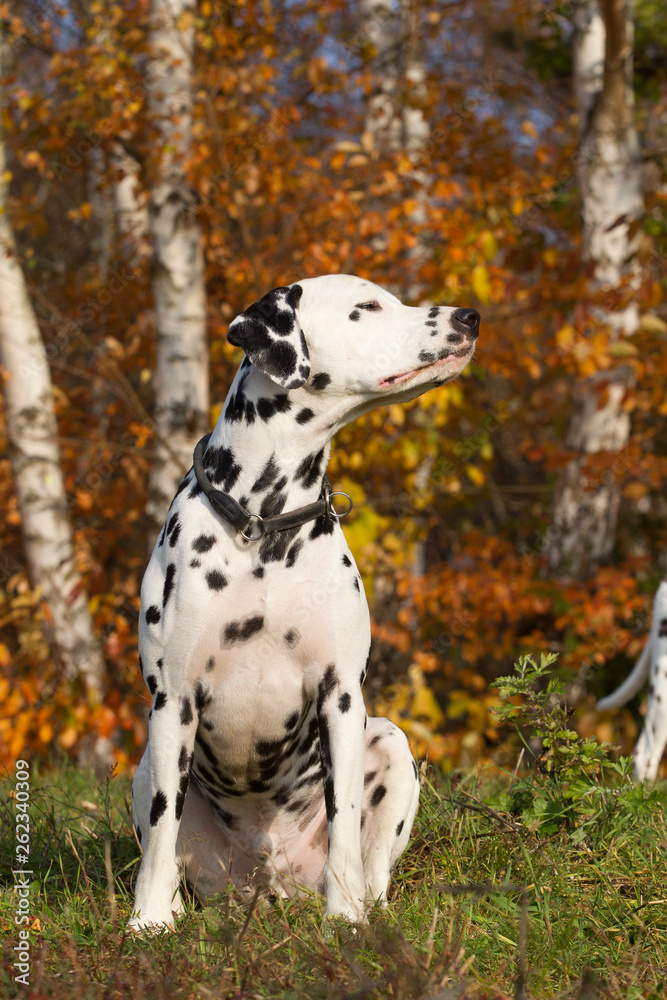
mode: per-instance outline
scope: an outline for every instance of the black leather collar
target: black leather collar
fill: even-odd
[[[330,481],[325,474],[323,484],[323,495],[316,501],[290,512],[265,518],[247,511],[229,494],[215,488],[210,481],[206,473],[203,458],[205,449],[211,436],[210,432],[198,442],[194,450],[193,467],[198,484],[216,512],[237,530],[248,541],[258,540],[266,533],[285,530],[300,526],[321,516],[338,519],[343,517],[352,509],[353,503],[348,495],[340,492],[332,493]],[[342,513],[336,513],[332,501],[333,496],[345,496],[349,502],[348,508]]]

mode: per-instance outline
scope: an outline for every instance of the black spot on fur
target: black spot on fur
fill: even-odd
[[[236,422],[241,421],[245,413],[245,397],[243,391],[243,383],[241,383],[236,393],[229,396],[224,409],[224,416],[226,421],[231,422]]]
[[[192,764],[193,754],[189,752],[186,745],[182,745],[180,750],[178,762],[179,772],[189,771]]]
[[[303,540],[297,539],[288,551],[285,564],[287,568],[291,568],[295,563],[300,551],[303,546]]]
[[[279,469],[276,463],[274,454],[272,455],[257,479],[251,488],[251,492],[262,492],[270,487],[275,481],[279,474]]]
[[[157,687],[157,682],[155,676],[149,675],[146,679],[146,683],[151,694],[151,695],[155,694]]]
[[[428,314],[430,319],[434,319],[438,316],[440,311],[440,307],[431,307]]]
[[[349,315],[349,319],[353,321],[358,321],[360,317],[360,313],[357,308],[351,313]]]
[[[142,840],[142,834],[141,829],[138,825],[136,828],[137,838],[140,846],[141,846]]]
[[[215,658],[212,656],[210,656],[207,661],[205,667],[206,671],[209,672],[213,670],[215,666]]]
[[[223,825],[231,829],[235,826],[236,818],[230,813],[222,808],[217,804],[212,804],[212,810],[217,820]]]
[[[160,622],[161,618],[161,614],[159,609],[155,604],[147,609],[145,615],[145,619],[147,624],[155,624]]]
[[[416,764],[413,759],[412,764],[413,768],[414,776],[417,781],[419,780],[419,775],[418,770]]]
[[[254,615],[243,621],[240,620],[234,621],[225,626],[223,634],[223,645],[227,647],[237,642],[243,642],[248,641],[251,637],[259,632],[264,626],[264,615]]]
[[[404,825],[404,820],[401,820],[397,826],[396,829],[396,837],[399,837],[403,829]]]
[[[211,570],[206,573],[206,581],[209,588],[215,591],[219,591],[225,588],[228,584],[228,578],[218,570]]]
[[[331,377],[327,373],[323,372],[315,375],[312,381],[312,387],[317,390],[324,390],[331,383]]]
[[[266,422],[278,413],[288,412],[292,405],[286,393],[279,393],[271,398],[263,397],[258,400],[256,406],[258,414],[262,420]],[[280,346],[290,347],[286,344]]]
[[[183,696],[181,704],[180,719],[181,724],[186,725],[190,724],[193,719],[193,715],[191,702],[189,696]]]
[[[286,805],[289,801],[290,797],[290,790],[288,786],[281,786],[281,788],[273,795],[272,799],[278,806],[282,806]]]
[[[216,755],[204,738],[200,729],[198,729],[195,735],[195,742],[203,751],[208,760],[217,767],[217,757]]]
[[[173,588],[176,569],[176,565],[171,563],[167,567],[163,591],[163,609],[165,608],[168,600]]]
[[[370,802],[371,807],[377,807],[382,800],[386,794],[386,789],[384,785],[378,785],[374,790],[371,797]]]
[[[263,518],[268,518],[282,513],[287,500],[287,493],[278,493],[279,485],[277,483],[273,490],[265,496],[260,507],[259,515]]]
[[[171,547],[175,546],[178,540],[181,530],[181,525],[179,522],[179,516],[176,512],[171,519],[167,528],[167,536],[169,539],[169,543]]]
[[[360,593],[360,586],[358,577],[355,576],[353,580],[353,584],[358,593],[359,591]]]
[[[436,355],[423,350],[419,353],[418,357],[420,361],[428,363],[435,361]]]
[[[157,665],[159,669],[162,669],[163,667],[163,659],[161,658],[157,660]]]
[[[324,453],[323,449],[316,453],[306,456],[297,469],[294,476],[294,480],[301,483],[304,488],[309,488],[313,486],[321,476],[321,465]]]
[[[167,806],[167,802],[165,794],[162,791],[158,790],[155,794],[152,800],[150,812],[150,824],[152,827],[156,826],[158,821],[165,811]]]
[[[289,647],[295,646],[299,641],[301,637],[299,632],[296,628],[292,628],[285,634],[284,639],[286,643]]]
[[[294,729],[298,723],[300,714],[298,710],[289,715],[285,722],[285,726],[286,730],[290,731]]]
[[[375,770],[366,773],[364,777],[364,786],[366,786],[372,782],[378,772]]]
[[[197,559],[192,559],[189,564],[190,568],[200,568],[201,566],[201,561]]]
[[[279,562],[283,560],[291,543],[299,532],[299,526],[285,530],[267,533],[263,536],[260,546],[259,556],[264,563],[275,562]]]
[[[198,715],[201,715],[212,701],[212,696],[209,692],[205,690],[200,680],[195,683],[194,693],[195,707]]]
[[[328,664],[323,678],[318,684],[317,713],[319,718],[324,703],[334,690],[337,684],[337,677],[334,663]]]
[[[342,562],[344,566],[349,567],[353,564],[352,563],[348,556],[345,553],[342,557]]]
[[[338,704],[341,713],[345,713],[349,710],[351,703],[351,696],[347,691],[340,696]]]
[[[334,519],[323,514],[316,519],[314,525],[309,534],[309,538],[313,540],[322,535],[333,534],[334,530]]]
[[[309,771],[316,765],[318,765],[318,772],[321,772],[321,759],[319,747],[318,745],[311,753],[307,759],[302,762],[297,771],[297,777],[300,777]]]
[[[433,328],[437,328],[438,324],[435,320],[429,320],[425,322],[426,327]]]
[[[320,753],[323,771],[325,776],[324,787],[324,792],[327,821],[331,823],[337,812],[337,807],[333,779],[329,726],[326,716],[318,714],[320,741]]]
[[[197,553],[202,554],[208,552],[216,542],[216,537],[213,535],[200,534],[192,543],[192,547]]]
[[[159,692],[156,697],[153,708],[156,712],[165,706],[167,698],[165,692]]]
[[[371,740],[369,744],[370,748],[374,746],[381,740],[382,736],[381,734],[376,734]]]
[[[232,489],[236,482],[241,471],[241,466],[235,462],[233,452],[224,446],[214,447],[208,446],[204,458],[204,464],[211,480],[214,485],[220,485],[223,490],[228,491]]]
[[[327,822],[331,823],[338,811],[337,806],[333,778],[332,774],[326,777],[324,784],[324,793]]]
[[[313,716],[310,721],[307,733],[303,740],[299,746],[297,751],[299,755],[303,755],[309,752],[318,738],[319,736],[319,726],[317,717]]]
[[[252,572],[253,576],[259,579],[263,578],[265,570],[263,566],[257,566]]]
[[[310,421],[316,415],[312,409],[306,407],[299,411],[296,417],[296,422],[301,425],[302,425]]]
[[[359,679],[359,685],[363,684],[366,679],[366,675],[368,674],[368,669],[371,663],[371,652],[369,648],[368,652],[368,656],[366,658],[366,664],[364,668],[361,672],[361,675]]]
[[[189,784],[190,776],[188,772],[180,776],[179,787],[176,797],[175,804],[175,817],[177,821],[181,819],[181,817]]]
[[[192,468],[182,480],[176,492],[175,497],[179,495],[190,483],[190,477],[192,472]]]

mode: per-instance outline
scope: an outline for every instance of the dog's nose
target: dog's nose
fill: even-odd
[[[473,340],[477,338],[479,334],[480,315],[476,310],[467,308],[460,308],[455,310],[451,317],[452,324],[455,330],[465,334]]]

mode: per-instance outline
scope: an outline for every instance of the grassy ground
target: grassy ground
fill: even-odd
[[[325,937],[321,928],[323,900],[313,897],[271,905],[262,899],[248,910],[231,891],[204,909],[192,905],[173,933],[138,941],[125,932],[139,852],[131,830],[128,779],[100,781],[72,767],[31,776],[31,954],[30,987],[14,982],[17,896],[12,887],[15,811],[13,774],[1,783],[2,858],[0,916],[4,942],[0,997],[145,998],[282,997],[502,998],[506,997],[655,998],[667,996],[667,856],[664,818],[665,794],[657,789],[634,789],[620,777],[615,788],[590,787],[597,804],[585,816],[557,815],[558,794],[550,786],[488,772],[472,772],[438,786],[427,776],[412,841],[393,879],[389,908],[372,914],[368,926],[357,933],[340,925]]]

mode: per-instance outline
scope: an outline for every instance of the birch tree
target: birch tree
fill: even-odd
[[[361,0],[360,7],[365,38],[372,44],[375,51],[373,62],[373,91],[368,102],[365,125],[366,131],[372,137],[373,147],[393,152],[404,150],[414,161],[428,140],[430,128],[421,108],[412,106],[407,99],[410,90],[420,94],[425,86],[426,72],[419,48],[418,10],[410,0],[400,0],[398,7],[389,0]],[[416,228],[421,228],[425,218],[424,201],[428,179],[424,171],[416,167],[411,174],[417,194],[417,204],[411,216]],[[434,467],[435,455],[428,453],[421,459],[415,477],[415,489],[420,492],[426,489]],[[426,566],[426,538],[415,541],[411,571],[417,576],[424,574]],[[428,251],[419,239],[410,254],[411,270],[416,274]],[[415,278],[407,290],[408,299],[419,302],[424,292]],[[405,293],[405,289],[396,289],[397,294]],[[424,533],[427,528],[422,518]]]
[[[192,130],[194,21],[194,0],[151,0],[150,59],[147,76],[148,106],[156,127],[159,149],[157,167],[150,192],[150,224],[153,254],[153,291],[157,323],[156,404],[155,417],[159,434],[149,486],[148,512],[156,531],[183,474],[192,463],[192,453],[197,440],[205,433],[208,423],[208,357],[203,249],[200,228],[186,173]]]
[[[633,24],[628,0],[586,0],[582,0],[575,10],[574,89],[579,119],[579,151],[577,163],[582,205],[582,254],[592,268],[593,288],[610,296],[593,312],[593,321],[609,326],[616,338],[634,333],[638,325],[638,305],[633,296],[639,277],[636,255],[639,239],[638,224],[643,208],[638,137],[635,124],[632,79]],[[601,372],[576,387],[566,445],[576,453],[567,466],[558,489],[548,552],[549,570],[556,575],[583,576],[611,557],[621,496],[611,468],[597,483],[586,483],[585,456],[603,452],[616,453],[628,443],[630,428],[629,414],[623,410],[623,400],[633,379],[629,366],[619,365],[615,370]]]
[[[49,640],[55,655],[61,658],[70,677],[82,676],[91,691],[99,692],[104,671],[104,660],[95,637],[86,594],[76,562],[73,535],[68,514],[60,457],[51,378],[44,344],[16,252],[14,237],[8,212],[9,205],[5,143],[0,120],[0,364],[4,370],[3,375],[10,461],[17,494],[25,556],[31,585],[40,588],[49,613]],[[0,36],[0,76],[5,71],[4,39]]]
[[[115,220],[122,254],[125,260],[132,266],[138,265],[150,252],[149,216],[146,198],[140,179],[140,165],[137,159],[129,153],[120,140],[113,140],[110,157],[113,174],[113,199]]]

